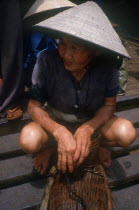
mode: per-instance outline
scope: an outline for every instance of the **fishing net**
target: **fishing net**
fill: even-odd
[[[93,135],[90,153],[88,157],[80,167],[76,168],[72,174],[68,173],[63,174],[57,173],[56,174],[54,179],[53,177],[53,183],[51,187],[49,194],[48,192],[48,188],[45,192],[42,200],[44,201],[45,197],[47,197],[45,204],[43,203],[41,210],[45,209],[50,210],[106,210],[111,209],[109,203],[110,196],[108,187],[106,179],[105,173],[102,166],[98,163],[97,154],[98,149],[99,145],[100,136],[98,132]]]

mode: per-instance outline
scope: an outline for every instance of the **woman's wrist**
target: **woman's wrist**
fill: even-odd
[[[88,123],[85,123],[79,128],[83,129],[87,130],[85,131],[87,132],[91,135],[93,135],[93,134],[95,130],[93,126]]]
[[[57,125],[54,130],[52,134],[56,141],[57,140],[58,141],[59,140],[59,136],[62,131],[63,133],[63,131],[65,127],[63,125],[57,124]]]

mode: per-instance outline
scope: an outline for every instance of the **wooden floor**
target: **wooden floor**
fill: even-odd
[[[126,60],[126,66],[128,70],[128,81],[125,96],[118,97],[117,116],[123,117],[132,121],[137,131],[137,138],[135,142],[128,148],[124,149],[120,148],[114,148],[112,153],[113,159],[111,167],[106,171],[110,187],[112,191],[113,207],[114,210],[139,210],[139,203],[138,199],[139,191],[139,163],[138,165],[139,157],[139,35],[137,27],[137,23],[138,17],[135,7],[134,3],[129,5],[119,5],[117,2],[112,4],[106,4],[105,10],[106,14],[110,17],[112,23],[122,40],[128,52],[131,57],[131,60]]]
[[[129,78],[128,82],[125,96],[118,97],[117,102],[117,116],[124,117],[132,121],[137,131],[138,136],[136,140],[130,147],[125,149],[119,148],[114,148],[112,151],[112,164],[110,168],[106,170],[108,180],[110,188],[112,193],[113,207],[114,210],[139,210],[138,200],[139,196],[139,47],[137,37],[132,38],[123,32],[123,38],[125,41],[125,45],[132,59],[126,62],[128,68]],[[20,149],[18,144],[18,140],[22,127],[30,121],[26,111],[21,119],[13,122],[9,122],[5,119],[0,119],[0,210],[5,210],[38,209],[41,199],[46,180],[44,176],[40,176],[37,172],[33,170],[32,157],[23,153]],[[107,14],[109,15],[113,8],[106,4]],[[117,23],[115,18],[113,22],[116,26],[125,28],[122,26]]]

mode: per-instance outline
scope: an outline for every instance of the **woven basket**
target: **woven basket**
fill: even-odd
[[[79,168],[75,169],[74,173],[72,174],[67,173],[65,174],[58,174],[55,178],[55,180],[53,177],[53,183],[50,191],[48,194],[48,186],[46,186],[47,190],[45,188],[45,192],[42,199],[42,204],[40,209],[43,210],[45,209],[50,210],[102,210],[106,210],[111,209],[109,205],[109,192],[104,171],[102,167],[102,166],[97,163],[97,152],[99,145],[99,141],[100,137],[99,135],[95,133],[95,135],[92,141],[91,149],[89,157],[86,160]],[[49,182],[48,185],[50,184]]]

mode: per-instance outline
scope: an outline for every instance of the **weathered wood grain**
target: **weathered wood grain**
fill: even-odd
[[[126,184],[127,183],[131,181],[139,180],[139,153],[134,153],[136,154],[129,155],[115,159],[113,160],[111,166],[106,170],[107,178],[108,176],[108,181],[111,186],[115,186],[115,187]]]
[[[14,158],[12,158],[5,160],[0,161],[0,189],[6,188],[10,186],[13,186],[17,184],[26,182],[32,179],[42,178],[41,177],[41,175],[37,172],[33,170],[33,161],[32,157],[28,155],[23,155],[25,156],[21,156]]]
[[[46,179],[40,179],[40,180],[33,182],[31,182],[8,188],[6,189],[0,190],[0,209],[3,210],[16,210],[27,209],[31,207],[31,209],[37,210],[38,208],[36,207],[40,204],[42,195],[43,194],[43,190],[46,183]]]
[[[115,191],[112,192],[111,195],[112,193],[113,206],[113,210],[139,210],[139,184],[131,186],[130,187]]]
[[[128,110],[118,112],[117,111],[116,116],[128,119],[129,120],[133,123],[139,122],[139,108],[136,108]]]
[[[19,144],[19,135],[21,134],[17,133],[15,134],[11,134],[3,136],[0,137],[0,160],[5,159],[6,159],[20,155],[26,154],[20,149]]]

